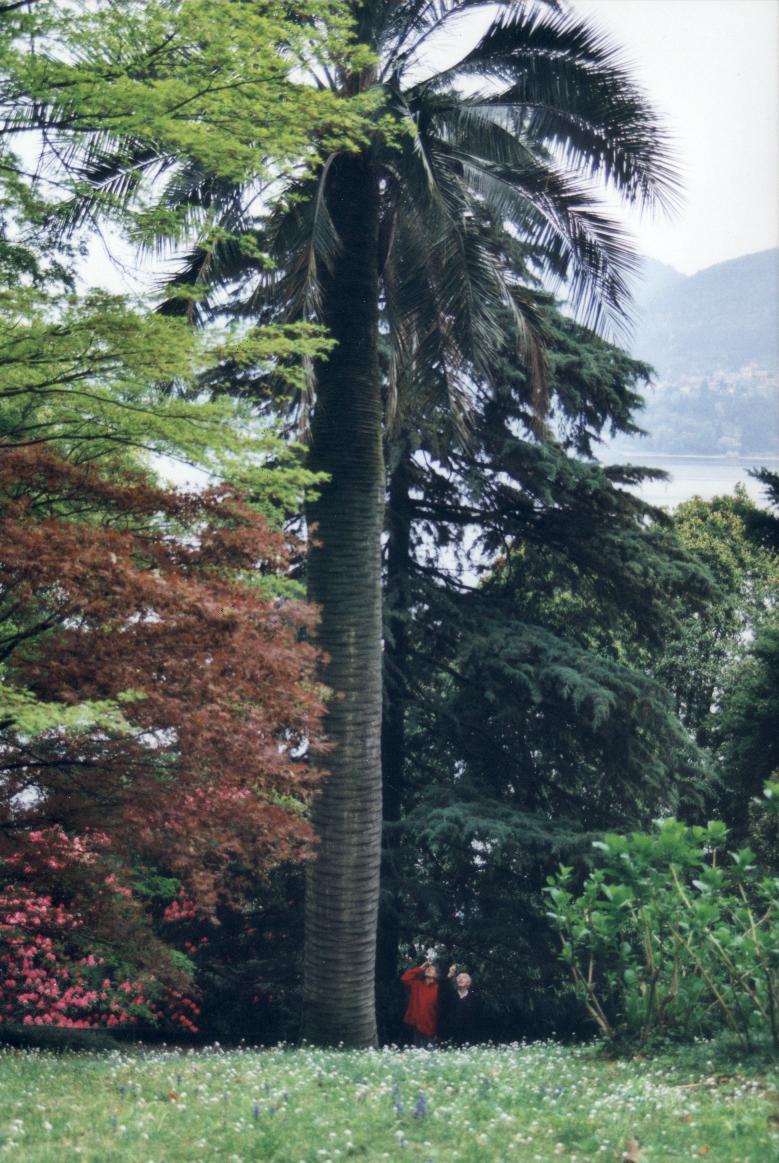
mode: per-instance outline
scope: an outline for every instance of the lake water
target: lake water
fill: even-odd
[[[648,481],[633,490],[647,502],[662,507],[672,509],[682,502],[696,496],[708,500],[718,495],[731,494],[738,483],[743,484],[749,494],[758,504],[766,504],[763,486],[749,475],[748,469],[764,467],[779,473],[779,457],[741,458],[706,456],[679,456],[635,451],[628,454],[609,448],[601,458],[604,463],[623,464],[628,463],[661,469],[669,474],[668,481]]]

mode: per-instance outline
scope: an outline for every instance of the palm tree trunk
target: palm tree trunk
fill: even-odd
[[[331,476],[317,500],[308,507],[307,518],[316,528],[308,562],[308,593],[322,611],[317,641],[330,658],[322,676],[333,692],[324,728],[334,748],[322,761],[331,773],[316,802],[313,821],[319,837],[318,856],[308,872],[305,923],[303,1039],[316,1043],[362,1047],[376,1044],[375,991],[375,957],[381,841],[381,638],[382,634],[381,543],[385,481],[382,442],[382,405],[378,355],[378,181],[368,158],[363,155],[337,158],[328,180],[328,205],[343,247],[323,281],[324,320],[338,347],[318,370],[316,401],[311,424],[310,466]]]
[[[400,895],[398,891],[399,827],[402,809],[406,740],[407,676],[409,647],[411,531],[409,453],[406,441],[401,435],[395,443],[397,460],[390,474],[386,521],[387,529],[385,607],[384,687],[382,735],[383,807],[384,828],[379,923],[377,977],[385,988],[397,981],[400,931]]]

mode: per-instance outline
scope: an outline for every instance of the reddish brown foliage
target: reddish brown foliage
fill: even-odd
[[[34,691],[39,699],[74,704],[136,692],[122,707],[131,731],[98,729],[68,734],[56,729],[29,740],[6,721],[0,756],[0,857],[10,852],[27,830],[57,824],[73,835],[95,827],[110,837],[112,856],[151,862],[180,877],[201,904],[214,901],[228,869],[233,884],[236,866],[255,872],[308,853],[313,833],[295,804],[307,804],[320,777],[300,756],[309,740],[319,746],[320,692],[314,681],[315,651],[300,636],[311,625],[311,609],[268,595],[261,577],[284,570],[288,555],[283,539],[228,489],[183,495],[150,487],[139,478],[109,479],[103,472],[67,464],[46,451],[0,449],[0,661],[13,681]]]

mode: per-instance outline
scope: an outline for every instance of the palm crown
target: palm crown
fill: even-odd
[[[344,94],[371,86],[380,92],[377,121],[395,126],[390,136],[378,130],[364,151],[380,189],[379,264],[382,306],[392,349],[391,382],[413,356],[425,368],[444,365],[452,372],[469,360],[484,360],[496,342],[495,304],[511,306],[520,332],[535,321],[520,280],[500,248],[486,240],[482,225],[486,214],[527,245],[538,271],[566,283],[571,305],[590,326],[619,325],[629,307],[625,276],[636,260],[629,240],[597,196],[597,184],[610,183],[627,201],[667,207],[677,193],[660,124],[627,75],[613,46],[555,1],[503,3],[485,28],[483,17],[497,6],[474,0],[411,3],[374,2],[354,5],[358,34],[377,54],[376,66],[355,75],[321,61],[316,79]],[[219,287],[247,278],[253,290],[244,304],[253,314],[275,308],[289,318],[322,319],[322,274],[332,267],[341,243],[332,215],[329,191],[337,155],[332,155],[311,178],[285,184],[282,197],[258,223],[250,207],[263,204],[257,193],[202,180],[196,170],[175,173],[165,196],[170,203],[194,202],[216,214],[225,241],[192,250],[175,281]],[[261,271],[238,246],[237,236],[261,225],[261,243],[275,263],[273,272]],[[450,29],[474,39],[474,25],[481,21],[475,42],[454,61]],[[451,58],[436,70],[426,60]]]

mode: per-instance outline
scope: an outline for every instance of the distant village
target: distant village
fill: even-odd
[[[646,406],[636,419],[648,435],[634,440],[620,440],[619,446],[639,447],[646,451],[694,455],[779,456],[779,371],[766,369],[753,363],[736,370],[721,369],[705,375],[685,373],[655,380],[646,392]]]

